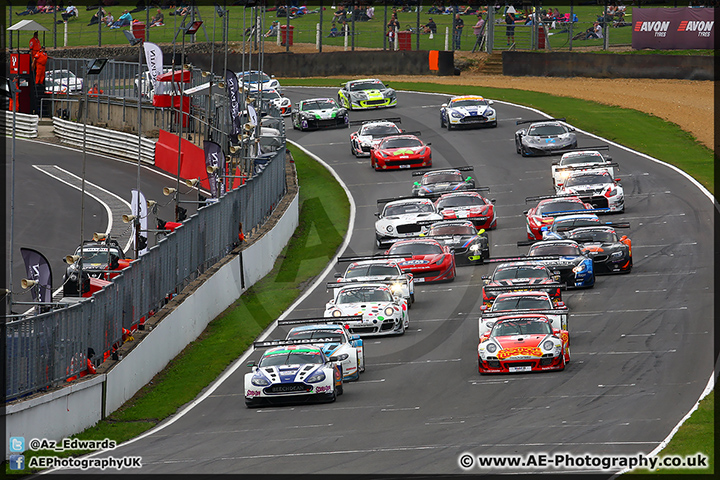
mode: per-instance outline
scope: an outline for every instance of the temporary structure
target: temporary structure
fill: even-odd
[[[19,50],[20,42],[20,31],[32,31],[30,32],[43,31],[43,46],[45,42],[44,32],[50,31],[46,27],[33,20],[21,20],[7,29],[7,31],[17,31],[17,47]]]

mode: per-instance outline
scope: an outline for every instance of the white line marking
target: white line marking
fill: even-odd
[[[404,411],[413,411],[418,410],[420,409],[419,405],[414,407],[410,407],[390,408],[384,408],[379,411],[383,412]]]
[[[459,359],[454,359],[432,360],[419,361],[401,362],[374,363],[373,366],[382,366],[401,365],[424,364],[436,363],[440,363],[457,362],[462,360],[458,358]]]

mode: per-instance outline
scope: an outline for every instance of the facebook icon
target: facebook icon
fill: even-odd
[[[25,459],[24,455],[11,455],[9,461],[11,470],[24,470],[25,468]]]

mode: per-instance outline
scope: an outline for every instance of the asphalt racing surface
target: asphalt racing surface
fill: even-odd
[[[689,180],[669,167],[613,146],[609,151],[618,163],[626,197],[626,213],[607,217],[608,221],[629,221],[635,265],[630,275],[600,276],[592,290],[570,290],[562,294],[571,311],[569,326],[572,360],[564,372],[479,376],[477,368],[478,319],[481,300],[481,275],[491,273],[492,266],[458,267],[455,282],[435,285],[415,284],[416,302],[410,312],[410,328],[403,336],[365,340],[366,370],[358,382],[348,383],[336,403],[251,409],[244,406],[243,377],[250,369],[243,364],[203,401],[156,432],[96,457],[142,455],[143,473],[399,473],[418,474],[463,473],[458,460],[464,452],[475,456],[522,455],[530,453],[629,454],[652,451],[692,407],[707,384],[713,368],[713,268],[712,201]],[[526,239],[523,212],[526,196],[552,194],[550,163],[558,158],[522,158],[514,152],[515,120],[540,118],[536,112],[497,102],[499,125],[496,129],[448,131],[439,129],[439,108],[446,96],[400,92],[395,109],[350,113],[353,120],[400,116],[404,130],[421,131],[423,141],[432,143],[434,167],[472,165],[477,186],[489,186],[499,217],[498,228],[490,232],[491,256],[514,255],[527,252],[515,242]],[[355,159],[348,148],[352,128],[302,133],[288,128],[288,136],[328,163],[344,181],[352,195],[358,212],[347,254],[373,254],[376,199],[410,194],[413,178],[410,171],[374,172],[367,158]],[[329,296],[323,283],[332,280],[332,272],[287,318],[321,316]],[[294,102],[317,96],[336,97],[336,89],[286,88],[285,92]],[[479,469],[476,464],[467,471],[477,473],[513,473],[549,470],[545,466],[507,470]],[[578,133],[579,147],[606,143]],[[271,332],[266,338],[284,338],[285,330]],[[570,466],[559,471],[580,471]],[[259,359],[257,351],[249,359]]]
[[[49,260],[53,274],[53,289],[59,288],[67,266],[62,259],[74,253],[81,240],[81,185],[83,169],[83,155],[80,150],[41,142],[17,139],[15,157],[15,198],[13,244],[13,265],[14,301],[32,301],[30,293],[19,290],[20,279],[27,277],[20,251],[21,247],[37,249]],[[124,213],[130,214],[131,190],[138,188],[138,171],[136,162],[123,160],[87,153],[85,162],[86,196],[85,203],[84,240],[90,240],[94,232],[107,233],[119,240],[128,257],[134,257],[133,247],[127,248],[130,235],[129,225],[122,222],[121,217]],[[159,207],[156,215],[152,215],[148,227],[152,229],[156,227],[153,223],[156,216],[165,220],[174,220],[174,204],[171,197],[164,197],[161,190],[166,186],[176,187],[176,177],[144,165],[140,173],[139,187],[147,199],[157,200]],[[6,144],[6,179],[11,182],[11,141],[8,137]],[[181,199],[196,199],[196,191],[182,184],[180,190],[184,194]],[[195,204],[184,204],[189,216],[197,209]],[[10,206],[10,186],[5,190],[6,206]],[[9,207],[6,216],[6,233],[10,235]],[[28,307],[14,306],[14,312],[24,312]],[[156,244],[152,233],[149,239],[149,246]],[[10,243],[6,242],[5,248],[9,252]]]

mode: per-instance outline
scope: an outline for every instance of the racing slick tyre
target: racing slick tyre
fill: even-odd
[[[351,152],[356,158],[358,156],[355,149],[352,144],[352,142],[350,146]]]
[[[361,358],[358,354],[357,358],[358,372],[358,373],[362,373],[365,372],[365,360],[364,351],[362,354],[362,360],[361,362]]]
[[[571,358],[570,353],[570,349],[568,345],[566,352],[565,358],[565,362],[566,364],[570,362]]]
[[[443,118],[441,114],[440,121],[440,128],[445,128],[445,123]]]
[[[448,118],[448,120],[446,125],[448,130],[449,131],[453,129],[453,127],[451,123]]]
[[[558,371],[563,371],[565,369],[566,365],[566,361],[564,356],[562,357],[560,368],[559,367]]]
[[[411,293],[410,296],[410,303],[414,303],[415,302],[415,298],[414,293]]]
[[[336,387],[337,392],[336,396],[339,396],[343,394],[344,392],[343,386],[342,384]]]
[[[519,143],[517,138],[515,139],[516,153],[518,154],[522,154],[521,149],[520,143]]]

